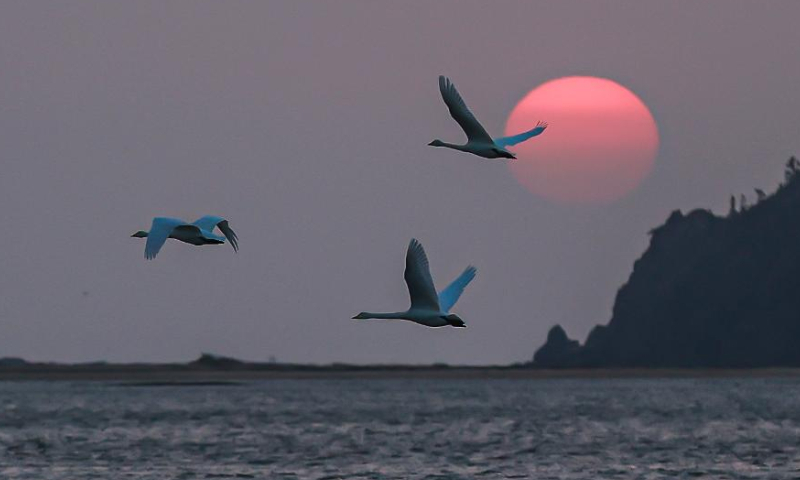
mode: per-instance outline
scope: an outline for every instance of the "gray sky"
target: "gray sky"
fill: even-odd
[[[724,213],[730,193],[775,188],[787,157],[800,151],[800,1],[621,2],[414,2],[112,1],[36,2],[9,0],[0,5],[0,194],[6,238],[0,254],[0,354],[43,360],[188,360],[203,350],[261,361],[273,355],[284,361],[501,363],[528,360],[555,322],[582,341],[593,324],[608,322],[615,294],[648,242],[646,233],[676,208],[708,207]],[[532,195],[517,183],[503,163],[425,146],[432,138],[461,139],[438,94],[438,74],[450,75],[488,130],[499,134],[513,105],[533,87],[551,78],[574,74],[608,77],[632,89],[650,108],[659,126],[661,148],[652,174],[635,193],[609,206],[556,206]],[[400,310],[408,305],[402,277],[405,247],[413,235],[426,245],[436,283],[441,287],[472,262],[480,271],[456,307],[469,329],[428,329],[405,322],[357,322],[349,318],[360,310]],[[158,214],[192,219],[211,213],[226,216],[242,241],[236,256],[229,246],[197,248],[170,240],[153,262],[143,260],[143,240],[128,238]]]

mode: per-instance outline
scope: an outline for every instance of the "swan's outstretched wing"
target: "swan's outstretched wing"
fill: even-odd
[[[232,229],[231,229],[227,220],[218,216],[208,215],[196,220],[193,224],[204,230],[211,232],[216,227],[218,227],[230,243],[236,252],[238,252],[238,237]]]
[[[498,138],[493,141],[496,145],[504,148],[508,146],[512,146],[527,140],[542,133],[547,128],[548,124],[541,121],[537,123],[536,127],[528,131],[513,136]]]
[[[170,235],[176,227],[189,225],[181,219],[162,217],[154,217],[150,230],[148,234],[145,249],[145,258],[149,260],[154,259]]]
[[[231,229],[227,220],[224,220],[218,224],[219,229],[221,230],[224,235],[228,240],[232,246],[235,252],[238,252],[239,247],[238,244],[238,237],[232,229]]]
[[[211,215],[207,215],[200,218],[194,222],[192,224],[197,226],[203,230],[212,232],[215,228],[221,222],[226,220],[222,217]]]
[[[412,239],[409,244],[406,257],[406,266],[404,276],[409,291],[411,302],[411,309],[432,310],[439,311],[439,305],[438,298],[429,269],[429,263],[425,252],[422,246],[416,239]]]
[[[443,290],[438,295],[440,307],[443,312],[449,312],[459,299],[465,288],[475,277],[477,270],[474,266],[470,266],[465,269],[465,271]]]
[[[469,141],[483,143],[492,143],[492,138],[474,116],[468,108],[453,83],[446,76],[439,76],[439,85],[441,94],[444,101],[447,106],[452,117],[461,127],[467,135]]]

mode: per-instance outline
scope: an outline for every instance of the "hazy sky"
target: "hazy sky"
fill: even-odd
[[[775,188],[788,155],[800,153],[800,1],[639,2],[507,2],[112,1],[35,2],[9,0],[0,4],[0,196],[6,234],[0,256],[0,355],[42,360],[188,360],[205,351],[251,359],[293,361],[502,363],[528,360],[556,322],[582,341],[593,325],[608,322],[614,297],[648,242],[647,230],[663,222],[671,210],[707,207],[725,213],[729,194]],[[440,99],[437,75],[449,74],[489,131],[499,134],[513,105],[534,86],[555,77],[578,74],[608,77],[632,89],[650,108],[659,126],[661,146],[652,175],[631,195],[609,206],[559,206],[533,196],[517,183],[504,163],[426,146],[431,139],[459,140],[462,136]],[[437,286],[443,286],[472,262],[480,271],[456,307],[469,329],[428,329],[406,322],[359,322],[349,318],[360,310],[403,310],[408,301],[402,277],[406,244],[413,235],[426,246]],[[211,213],[227,217],[240,237],[241,251],[168,242],[154,262],[143,260],[143,240],[128,237],[160,214],[192,219]]]

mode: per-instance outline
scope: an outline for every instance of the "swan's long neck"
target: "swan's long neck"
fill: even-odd
[[[443,143],[442,141],[440,146],[457,150],[465,152],[470,152],[466,147],[466,145],[461,145],[444,142]]]
[[[381,313],[363,312],[364,319],[401,319],[408,315],[407,310],[402,312],[385,313]]]

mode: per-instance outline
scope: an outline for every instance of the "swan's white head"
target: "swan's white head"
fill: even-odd
[[[148,232],[139,230],[130,237],[140,238],[144,238],[148,237]]]
[[[429,146],[440,147],[444,146],[444,144],[441,140],[437,139],[435,139],[428,144]]]
[[[466,325],[462,319],[457,315],[452,313],[442,317],[450,325],[454,327],[462,328],[466,328]]]

